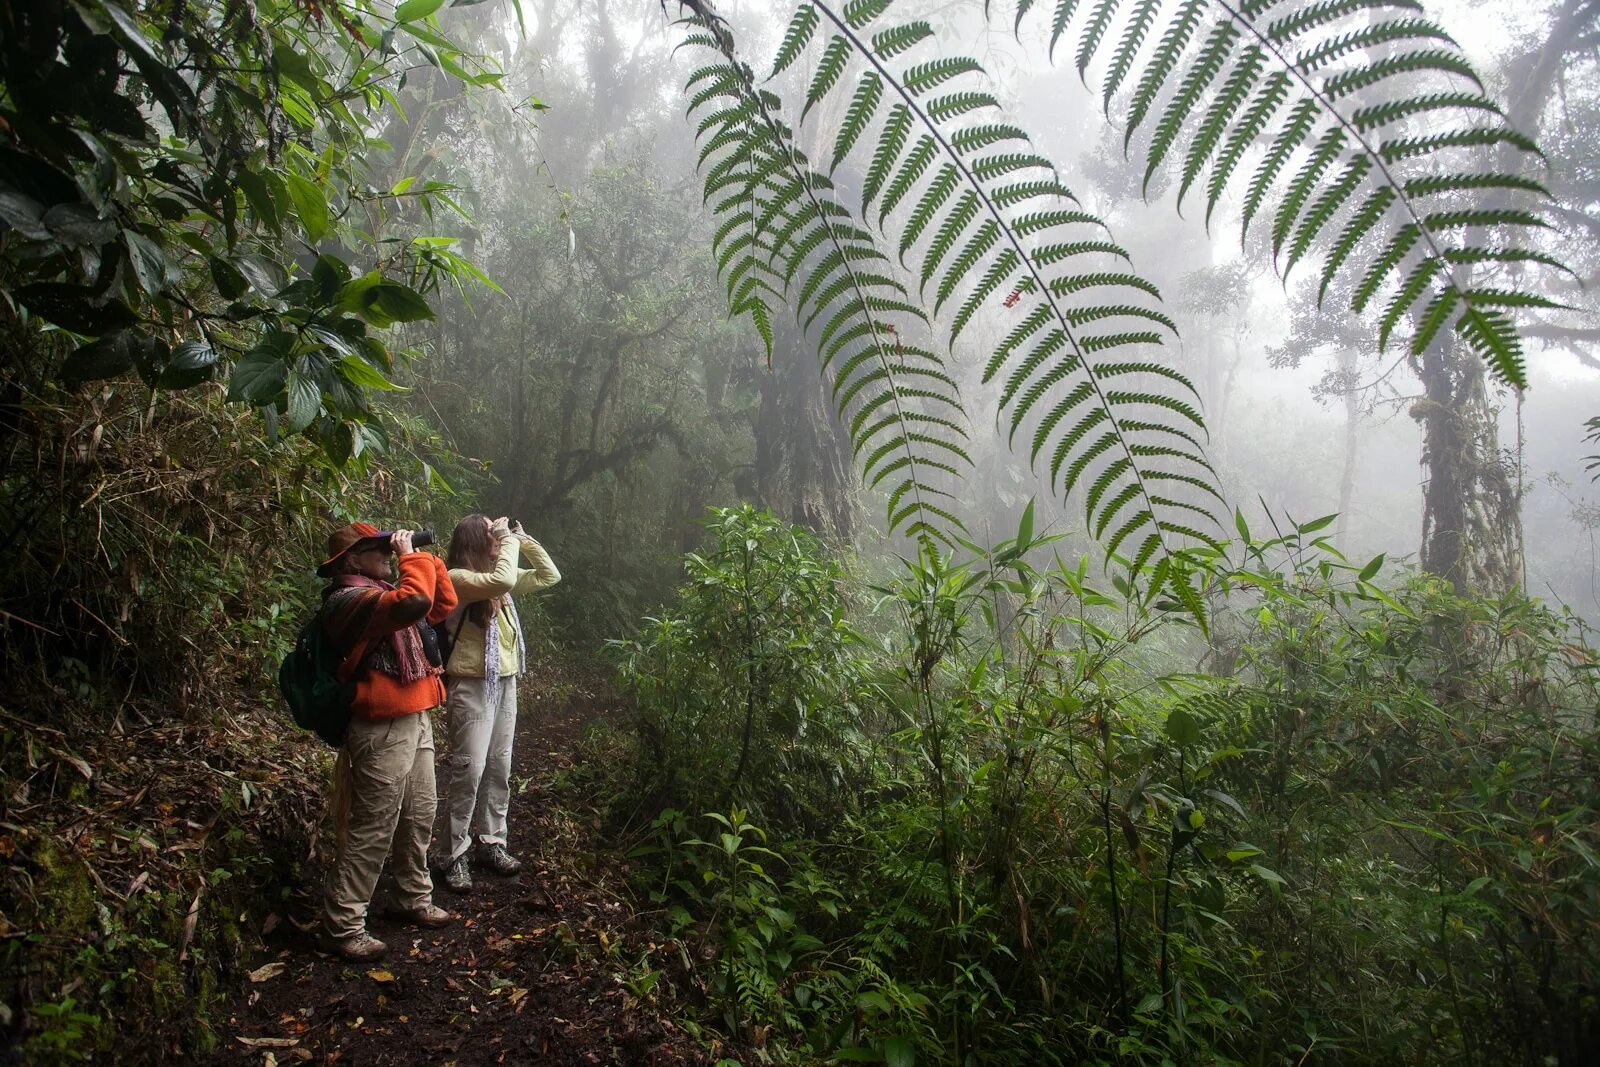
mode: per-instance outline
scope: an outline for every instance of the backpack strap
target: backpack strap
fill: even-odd
[[[349,587],[332,593],[323,604],[322,612],[325,616],[332,607],[341,608],[340,629],[346,633],[362,634],[371,620],[381,597],[381,593],[356,587]],[[383,636],[363,641],[358,635],[336,672],[340,681],[347,681],[354,677],[365,661],[377,648]],[[329,633],[336,646],[342,644],[343,633]],[[358,601],[346,610],[343,601],[353,598]]]

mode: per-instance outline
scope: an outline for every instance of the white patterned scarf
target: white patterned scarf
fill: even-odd
[[[499,628],[500,612],[498,604],[485,627],[485,656],[484,671],[487,706],[491,709],[498,708],[500,682],[501,675],[499,669],[500,651]],[[503,598],[504,608],[514,629],[518,664],[517,677],[526,669],[526,653],[520,620],[513,597],[508,594]]]

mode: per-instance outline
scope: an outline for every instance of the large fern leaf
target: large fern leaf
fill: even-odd
[[[1543,225],[1536,209],[1546,192],[1521,166],[1538,148],[1511,127],[1449,35],[1424,17],[1416,0],[1163,0],[1158,4],[1059,0],[1044,26],[1051,55],[1062,36],[1076,36],[1075,71],[1082,77],[1110,40],[1120,42],[1108,60],[1102,93],[1108,109],[1124,84],[1133,86],[1122,114],[1128,144],[1142,143],[1146,186],[1170,161],[1179,160],[1179,201],[1210,170],[1204,185],[1208,220],[1229,189],[1239,193],[1244,229],[1270,218],[1272,252],[1285,273],[1317,252],[1325,254],[1318,300],[1341,271],[1358,279],[1351,308],[1359,312],[1386,295],[1378,325],[1381,341],[1409,322],[1414,338],[1435,339],[1447,323],[1510,385],[1526,385],[1516,324],[1509,311],[1486,312],[1477,292],[1522,283],[1530,229]],[[1455,224],[1422,201],[1448,195],[1465,211],[1477,206],[1496,210],[1475,222]],[[1157,45],[1140,61],[1140,47],[1165,15]],[[1024,35],[1021,17],[1005,28]]]

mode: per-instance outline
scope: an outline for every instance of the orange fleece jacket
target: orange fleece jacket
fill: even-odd
[[[361,638],[363,644],[370,648],[374,638],[383,637],[423,620],[437,625],[457,606],[457,597],[443,561],[435,556],[419,551],[398,556],[399,578],[394,589],[383,591]],[[441,675],[430,675],[408,684],[382,671],[367,668],[357,676],[352,716],[370,720],[380,720],[418,713],[443,704],[447,694]]]

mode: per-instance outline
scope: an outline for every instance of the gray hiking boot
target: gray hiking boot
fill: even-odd
[[[477,860],[481,865],[497,875],[508,876],[518,873],[523,867],[523,862],[511,856],[503,844],[495,843],[486,844],[479,842]]]
[[[465,852],[445,869],[443,878],[446,888],[453,892],[460,893],[466,893],[471,891],[473,887],[473,882],[468,854]]]

